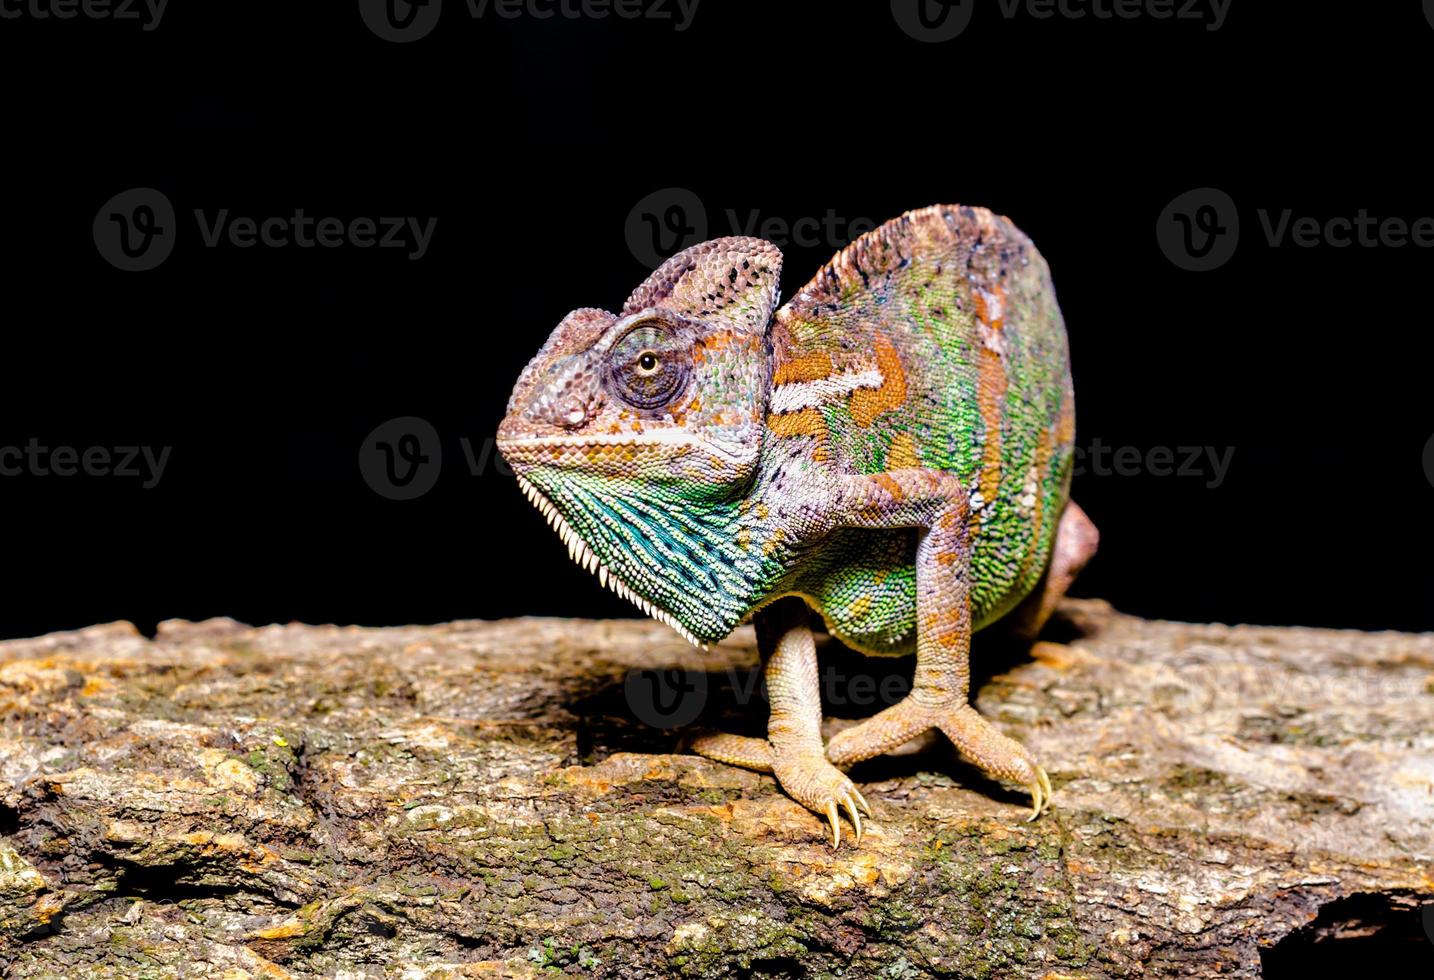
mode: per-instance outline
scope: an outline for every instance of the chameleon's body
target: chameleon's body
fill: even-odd
[[[922,466],[952,472],[972,494],[971,614],[976,628],[997,619],[1030,591],[1042,574],[1068,489],[1073,447],[1073,405],[1065,331],[1045,264],[1024,236],[988,211],[927,211],[890,223],[838,258],[776,316],[772,337],[776,369],[768,429],[775,433],[812,431],[816,465],[863,475]],[[871,653],[910,652],[916,636],[915,534],[907,530],[874,532],[840,531],[794,577],[794,588],[814,598],[841,639]]]
[[[1032,788],[1038,813],[1050,784],[1026,751],[991,727],[967,705],[967,655],[971,633],[1020,606],[1018,626],[1031,635],[1095,547],[1095,530],[1067,498],[1073,449],[1074,413],[1066,337],[1046,263],[1014,225],[982,209],[935,207],[909,213],[864,236],[833,259],[789,304],[775,311],[781,255],[769,242],[737,238],[704,243],[671,259],[631,296],[621,316],[583,309],[566,318],[519,380],[498,438],[526,492],[558,528],[575,556],[611,586],[700,644],[720,639],[757,610],[772,708],[768,741],[709,735],[693,748],[715,758],[775,772],[789,793],[836,823],[836,804],[844,805],[859,831],[860,794],[834,766],[881,753],[933,726],[942,728],[983,770]],[[823,755],[812,636],[796,600],[762,608],[785,596],[802,596],[844,643],[873,654],[918,653],[916,684],[909,699],[836,736]]]

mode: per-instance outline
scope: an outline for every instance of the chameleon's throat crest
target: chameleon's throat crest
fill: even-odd
[[[711,645],[700,640],[681,624],[675,616],[645,599],[608,567],[562,516],[557,507],[528,480],[519,474],[517,478],[522,490],[529,500],[544,516],[568,548],[569,556],[578,564],[598,576],[601,585],[633,603],[647,615],[671,627],[692,645],[708,653]]]

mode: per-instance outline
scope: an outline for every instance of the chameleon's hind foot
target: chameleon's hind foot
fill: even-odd
[[[841,837],[839,810],[844,810],[853,825],[855,842],[859,844],[863,834],[860,812],[872,816],[869,806],[850,779],[827,760],[819,744],[809,748],[794,748],[778,751],[765,739],[724,734],[699,736],[691,745],[693,751],[708,758],[762,772],[773,772],[785,792],[802,805],[828,820],[832,831],[833,847],[839,847]]]
[[[989,776],[1025,787],[1033,796],[1032,821],[1048,806],[1053,792],[1049,778],[1024,746],[998,731],[969,705],[956,706],[923,704],[919,699],[909,698],[852,727],[837,733],[828,743],[827,758],[838,766],[849,765],[887,752],[932,728],[939,728],[966,758]]]

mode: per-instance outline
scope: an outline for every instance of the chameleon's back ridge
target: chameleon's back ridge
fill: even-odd
[[[571,555],[607,585],[700,646],[722,639],[740,622],[754,616],[764,656],[772,715],[767,739],[704,735],[692,747],[711,758],[772,772],[794,798],[827,817],[839,842],[838,807],[845,809],[860,839],[865,800],[837,766],[880,754],[936,726],[985,772],[1031,790],[1037,816],[1050,797],[1050,781],[1025,749],[994,729],[967,705],[972,632],[1005,616],[1017,633],[1033,637],[1096,545],[1095,528],[1067,498],[1073,452],[1074,408],[1066,336],[1048,268],[1030,241],[1006,219],[979,207],[935,206],[907,213],[863,236],[832,259],[786,306],[776,309],[782,254],[770,242],[736,236],[703,243],[669,259],[633,292],[619,314],[587,307],[568,314],[518,379],[497,439],[524,491],[561,535]],[[912,695],[823,744],[809,606],[844,643],[872,654],[917,653]]]

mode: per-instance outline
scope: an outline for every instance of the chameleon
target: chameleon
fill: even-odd
[[[766,739],[714,732],[696,737],[690,749],[714,760],[773,774],[785,793],[829,823],[833,848],[839,848],[844,816],[858,845],[872,808],[844,770],[937,728],[984,774],[1030,792],[1034,820],[1051,804],[1051,779],[1026,748],[994,727],[968,703],[971,634],[1001,620],[1017,635],[1032,641],[1099,542],[1095,525],[1069,497],[1074,449],[1074,403],[1067,335],[1047,263],[1012,221],[980,207],[938,205],[905,213],[851,242],[779,309],[782,253],[775,244],[753,237],[724,237],[687,248],[658,267],[616,313],[584,307],[564,317],[516,381],[495,441],[523,492],[550,522],[577,561],[608,587],[705,650],[750,620],[756,631],[770,711]],[[814,612],[839,642],[868,656],[916,656],[912,687],[903,699],[823,741]]]

